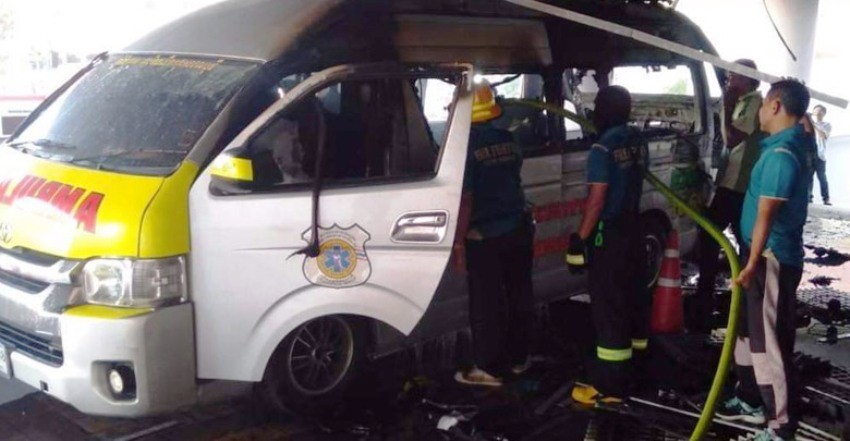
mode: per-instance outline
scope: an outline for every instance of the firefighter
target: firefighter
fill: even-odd
[[[511,133],[494,127],[491,122],[503,113],[496,102],[490,84],[483,81],[475,85],[471,132],[464,182],[464,190],[455,249],[456,262],[461,262],[465,252],[466,267],[468,271],[470,325],[472,330],[474,365],[471,369],[459,371],[454,378],[464,384],[497,387],[502,384],[499,373],[510,364],[513,374],[522,374],[530,365],[529,350],[533,318],[532,268],[534,227],[521,184],[522,150],[514,141]]]
[[[589,288],[591,299],[592,318],[597,338],[596,358],[590,372],[590,384],[577,384],[571,393],[574,401],[587,405],[607,404],[612,405],[621,403],[627,392],[633,355],[646,351],[651,301],[645,279],[645,251],[640,225],[639,206],[647,160],[647,148],[638,131],[627,125],[631,109],[631,96],[625,88],[617,86],[601,88],[596,97],[593,119],[600,135],[597,142],[592,145],[588,158],[587,177],[589,192],[585,211],[578,231],[571,235],[566,260],[573,272],[589,269]]]

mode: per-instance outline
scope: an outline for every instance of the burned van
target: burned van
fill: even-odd
[[[552,19],[500,1],[318,0],[230,0],[205,8],[155,31],[121,51],[103,53],[47,99],[0,149],[0,375],[27,383],[89,414],[138,417],[192,405],[204,380],[256,382],[279,407],[296,410],[335,400],[367,356],[378,356],[467,327],[466,281],[450,264],[460,202],[472,107],[471,83],[480,75],[494,84],[505,114],[493,123],[510,131],[524,151],[523,184],[537,221],[533,284],[540,304],[586,292],[586,278],[569,274],[561,256],[585,206],[585,160],[593,135],[560,114],[528,103],[537,103],[586,115],[598,87],[617,83],[630,89],[634,97],[633,125],[642,129],[649,142],[652,171],[695,204],[703,202],[714,128],[708,82],[717,80],[702,64],[610,34]],[[710,52],[712,48],[693,23],[663,5],[565,2],[586,13],[650,32]],[[698,230],[648,187],[642,202],[650,280],[657,275],[666,234],[674,227],[681,233],[683,254],[693,248]]]

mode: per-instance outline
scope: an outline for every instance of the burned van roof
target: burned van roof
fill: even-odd
[[[444,61],[459,54],[470,55],[471,59],[462,61],[497,60],[499,65],[555,65],[579,67],[613,63],[664,63],[676,61],[677,55],[626,38],[548,16],[499,0],[227,0],[188,15],[153,32],[125,49],[130,52],[180,53],[249,58],[270,62],[289,55],[302,60],[314,59],[317,66],[348,62],[407,59],[404,52],[433,57],[435,61]],[[552,4],[625,25],[711,53],[716,52],[698,27],[682,15],[662,5],[621,1],[547,0]],[[489,18],[494,24],[492,31],[510,34],[487,40],[496,42],[489,46],[450,45],[451,41],[466,40],[464,17],[470,21],[466,25],[480,30]],[[411,17],[426,16],[437,37],[419,25],[415,34],[410,34]],[[511,19],[525,27],[506,32]],[[446,24],[451,22],[458,25],[456,30]],[[434,20],[440,16],[446,16],[446,20]]]
[[[185,16],[158,29],[125,48],[126,52],[147,52],[197,54],[249,58],[266,61],[277,58],[295,43],[299,37],[345,0],[228,0],[205,8]]]

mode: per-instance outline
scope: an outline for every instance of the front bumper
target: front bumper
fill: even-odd
[[[14,378],[53,396],[85,413],[106,416],[137,417],[170,411],[194,404],[197,400],[192,305],[187,303],[128,317],[115,317],[116,308],[87,306],[69,309],[58,318],[64,358],[61,366],[52,366],[13,349],[11,353],[12,374]],[[115,399],[109,389],[107,377],[108,370],[116,363],[132,366],[136,377],[136,397],[129,400]]]

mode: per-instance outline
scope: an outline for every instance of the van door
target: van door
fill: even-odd
[[[198,377],[254,381],[260,380],[269,356],[285,336],[296,327],[316,317],[339,314],[368,316],[385,322],[408,334],[428,307],[450,257],[460,201],[470,122],[472,99],[468,89],[472,72],[468,66],[432,66],[413,69],[387,64],[337,67],[315,74],[288,91],[230,144],[222,154],[248,159],[254,183],[224,181],[205,170],[191,191],[190,207],[192,242],[191,271],[192,298],[196,308]],[[319,255],[314,258],[298,252],[311,243],[314,185],[320,168],[322,179],[318,208]],[[441,93],[441,104],[425,111],[420,98],[425,87]],[[324,163],[317,165],[321,144],[324,148]]]

